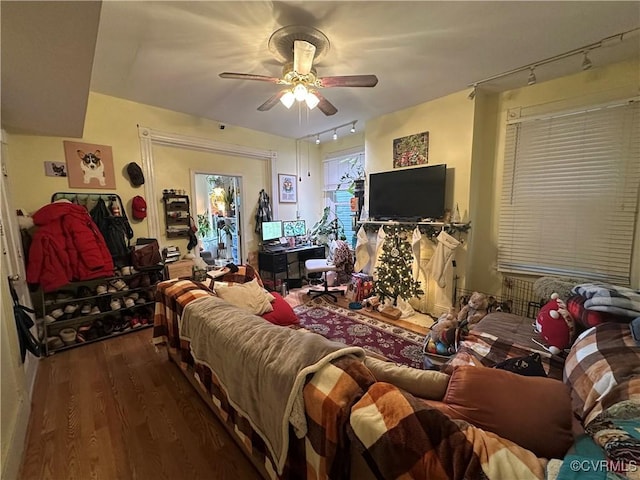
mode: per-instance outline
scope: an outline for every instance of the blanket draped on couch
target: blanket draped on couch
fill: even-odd
[[[184,309],[180,331],[181,338],[190,342],[192,355],[197,362],[207,365],[218,378],[228,394],[230,403],[250,420],[254,429],[263,439],[276,463],[278,473],[282,472],[287,456],[289,421],[293,425],[297,435],[301,437],[307,433],[302,392],[306,376],[319,370],[333,360],[346,355],[353,355],[364,360],[364,351],[358,347],[347,347],[343,344],[330,341],[317,334],[275,326],[261,318],[245,312],[217,297],[203,297],[189,303]]]

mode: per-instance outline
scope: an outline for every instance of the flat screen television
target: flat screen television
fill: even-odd
[[[292,220],[290,221],[283,221],[283,231],[285,237],[295,237],[302,236],[306,234],[306,225],[305,220]]]
[[[262,241],[265,242],[273,241],[282,237],[282,221],[270,221],[268,222],[262,222],[261,227],[262,237]]]
[[[369,174],[369,217],[374,220],[403,220],[416,221],[430,219],[434,220],[444,216],[445,204],[446,164],[422,167]]]

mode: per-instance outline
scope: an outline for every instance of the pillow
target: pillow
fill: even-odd
[[[486,367],[461,366],[454,369],[442,402],[428,402],[452,418],[464,420],[480,428],[497,434],[531,451],[539,457],[550,458],[563,458],[573,441],[571,400],[568,386],[558,380],[539,377],[527,377],[510,372]]]
[[[274,311],[271,303],[275,298],[257,283],[257,279],[254,279],[246,283],[228,283],[216,282],[214,288],[216,295],[228,302],[253,314],[258,315]]]
[[[507,359],[495,365],[495,368],[512,372],[520,375],[529,376],[533,376],[548,377],[544,369],[541,358],[540,353],[535,352],[525,356]]]
[[[367,355],[365,358],[365,364],[373,374],[377,381],[389,383],[408,392],[417,397],[434,400],[441,400],[445,393],[449,380],[449,375],[436,371],[418,369],[377,359]]]
[[[271,303],[273,310],[260,316],[273,324],[285,326],[292,325],[301,323],[299,319],[289,304],[281,295],[276,292],[272,292],[271,295],[276,299]]]

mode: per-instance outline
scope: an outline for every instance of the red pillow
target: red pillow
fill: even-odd
[[[276,298],[271,304],[273,308],[273,311],[261,315],[263,318],[272,323],[278,325],[286,326],[300,323],[299,319],[294,312],[292,308],[281,295],[276,292],[269,292]]]

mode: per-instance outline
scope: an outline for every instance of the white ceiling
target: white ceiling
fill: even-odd
[[[63,60],[74,59],[73,44],[82,52],[95,41],[95,58],[79,55],[77,68],[88,70],[92,62],[90,90],[217,121],[232,127],[239,126],[292,138],[296,138],[358,119],[360,130],[366,120],[465,89],[476,81],[566,52],[640,26],[640,2],[590,1],[586,2],[520,1],[509,2],[461,1],[407,2],[379,1],[310,2],[248,1],[103,1],[96,37],[77,35],[64,46],[53,43],[50,35],[71,35],[65,25],[50,22],[51,11],[39,16],[38,9],[23,6],[39,2],[15,2],[10,19],[24,17],[40,27],[21,33],[5,17],[5,0],[2,4],[2,63],[3,125],[10,131],[17,116],[24,123],[28,102],[8,110],[4,97],[24,98],[26,85],[6,70],[5,49],[24,49],[24,35],[38,39],[43,45],[18,58],[35,73],[43,58]],[[337,114],[328,118],[318,110],[286,109],[279,104],[266,113],[255,110],[281,87],[272,83],[218,78],[219,73],[227,71],[280,77],[282,68],[267,46],[272,32],[286,25],[314,26],[325,34],[332,45],[324,57],[315,64],[319,76],[376,74],[380,82],[373,88],[324,88],[322,94],[339,109]],[[592,51],[589,56],[595,67],[640,56],[640,34],[637,30],[620,41]],[[582,54],[536,68],[538,82],[580,71]],[[42,2],[62,7],[72,5],[75,13],[66,16],[70,31],[83,27],[79,18],[92,2]],[[496,91],[526,85],[528,71],[485,86]],[[86,89],[74,87],[86,103]],[[49,108],[64,108],[59,101]],[[50,82],[45,71],[41,83]],[[58,119],[57,130],[65,126]]]

